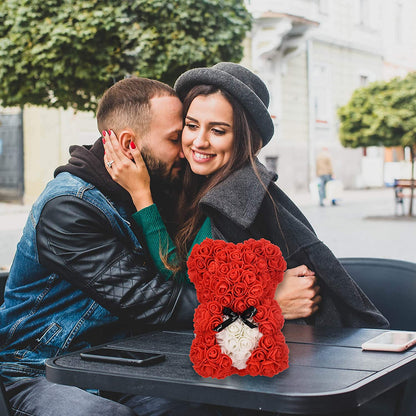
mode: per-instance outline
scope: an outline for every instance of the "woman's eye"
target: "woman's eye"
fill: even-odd
[[[217,129],[215,129],[211,130],[215,133],[213,134],[220,135],[224,135],[225,133],[225,131]]]
[[[193,130],[191,129],[196,129],[197,127],[197,125],[193,123],[186,123],[185,125],[187,128]]]

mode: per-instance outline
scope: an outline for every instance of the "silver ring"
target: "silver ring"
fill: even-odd
[[[107,162],[108,169],[109,168],[111,168],[113,163],[114,163],[114,160]]]

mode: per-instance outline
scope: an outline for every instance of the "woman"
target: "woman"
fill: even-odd
[[[310,224],[296,206],[274,183],[276,175],[268,171],[255,157],[261,148],[269,142],[274,132],[274,126],[268,111],[269,95],[266,87],[259,77],[240,65],[231,63],[220,63],[211,68],[198,68],[186,72],[177,79],[175,88],[184,105],[185,123],[182,135],[182,149],[188,164],[185,170],[183,189],[178,210],[180,228],[172,244],[148,192],[144,198],[138,200],[133,197],[149,182],[140,153],[133,143],[132,154],[137,164],[130,163],[125,170],[117,162],[108,170],[114,179],[129,191],[138,211],[133,217],[142,229],[156,265],[162,270],[184,274],[187,256],[192,246],[207,237],[235,242],[239,242],[252,238],[266,238],[281,248],[289,269],[301,264],[314,271],[319,281],[322,299],[319,310],[308,318],[307,323],[319,325],[344,326],[385,327],[389,324],[356,285],[331,252],[316,236]],[[110,136],[105,145],[107,162],[124,157],[116,152],[116,141]]]

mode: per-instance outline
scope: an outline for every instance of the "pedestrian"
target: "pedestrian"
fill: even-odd
[[[326,197],[326,186],[329,181],[333,180],[333,169],[331,157],[329,151],[327,147],[323,147],[319,153],[317,157],[316,164],[316,174],[319,179],[318,187],[319,193],[319,200],[320,206],[324,206],[324,201]],[[331,200],[332,205],[336,205],[336,199]]]

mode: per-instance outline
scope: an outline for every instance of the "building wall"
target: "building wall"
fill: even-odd
[[[302,52],[287,62],[284,67],[280,83],[281,89],[281,109],[275,129],[275,136],[267,146],[262,150],[260,157],[265,162],[266,157],[277,157],[277,171],[279,174],[279,185],[286,190],[297,189],[304,189],[308,183],[308,120],[307,69],[305,52]]]
[[[342,180],[346,188],[384,186],[384,151],[381,147],[368,149],[365,157],[362,149],[344,149],[339,142],[337,109],[348,102],[354,89],[364,86],[375,80],[385,79],[395,75],[404,76],[408,71],[416,69],[416,3],[411,0],[386,0],[382,2],[375,0],[314,0],[280,1],[250,0],[248,5],[255,17],[252,39],[255,45],[270,44],[270,50],[263,54],[258,52],[251,55],[251,67],[268,83],[272,97],[271,111],[277,121],[277,135],[260,154],[260,159],[265,162],[272,157],[277,157],[277,169],[282,182],[291,190],[307,189],[308,183],[313,182],[315,158],[321,147],[328,147],[332,155],[336,177]],[[270,38],[271,31],[262,33],[261,28],[273,26],[273,16],[276,34],[289,20],[293,25],[292,32],[288,31],[275,46]],[[305,29],[302,38],[298,37],[296,50],[285,56],[285,41],[293,47],[292,37],[300,21],[304,22]]]
[[[69,146],[73,144],[91,144],[100,136],[97,129],[95,120],[92,113],[79,112],[75,114],[73,110],[49,109],[29,106],[24,108],[23,117],[24,151],[24,174],[25,186],[24,203],[31,204],[41,192],[48,181],[52,179],[55,168],[67,162],[69,158]]]
[[[254,28],[245,41],[246,53],[242,63],[252,69],[265,80],[269,87],[271,95],[271,111],[276,124],[276,135],[260,154],[261,160],[275,163],[280,177],[280,184],[288,190],[306,190],[310,182],[314,180],[314,156],[322,145],[329,147],[334,159],[335,175],[342,179],[346,187],[357,187],[380,184],[380,164],[383,159],[378,150],[371,150],[365,159],[361,150],[343,149],[339,143],[337,134],[338,126],[336,109],[347,102],[353,90],[366,82],[404,74],[416,67],[416,1],[409,0],[247,0],[247,5],[255,19]],[[31,203],[52,177],[54,169],[67,161],[69,144],[91,144],[98,136],[93,114],[28,107],[24,111],[24,150],[25,202]],[[282,52],[280,45],[273,37],[293,18],[298,22],[304,19],[308,29],[299,37],[293,51],[287,54]],[[259,31],[262,13],[270,11],[289,15],[276,30]],[[316,121],[316,99],[327,100],[328,120]],[[326,75],[315,81],[313,69],[318,63],[327,68]],[[259,57],[259,47],[272,45],[265,59]],[[273,18],[267,18],[267,26],[273,29]]]

